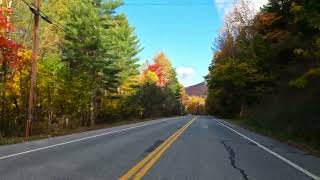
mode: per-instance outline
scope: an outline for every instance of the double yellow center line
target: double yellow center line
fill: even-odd
[[[142,178],[151,168],[157,161],[161,156],[179,137],[197,118],[198,117],[195,117],[181,128],[177,131],[164,142],[157,148],[149,154],[125,174],[121,177],[120,176],[119,180],[126,180],[131,179],[138,180]]]

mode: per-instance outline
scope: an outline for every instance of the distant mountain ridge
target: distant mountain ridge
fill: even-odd
[[[207,95],[207,90],[208,90],[207,86],[205,82],[204,82],[191,86],[185,88],[185,91],[188,96],[195,96],[206,97]]]

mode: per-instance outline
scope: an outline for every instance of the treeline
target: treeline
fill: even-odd
[[[41,15],[50,20],[53,24],[41,21],[36,93],[34,115],[34,120],[32,126],[32,135],[56,133],[64,129],[70,129],[135,118],[180,114],[180,95],[181,87],[176,77],[175,72],[164,52],[155,57],[155,63],[146,69],[139,66],[137,55],[141,49],[134,28],[130,26],[125,14],[116,12],[123,2],[116,0],[103,1],[98,0],[57,0],[53,1],[43,1],[41,8]],[[27,118],[28,102],[30,84],[32,28],[33,15],[23,1],[13,1],[10,7],[10,1],[3,1],[0,14],[0,39],[1,57],[0,61],[1,77],[0,88],[1,92],[0,107],[0,137],[12,137],[23,136]]]
[[[155,56],[151,64],[147,62],[143,68],[142,74],[140,77],[140,83],[139,87],[137,91],[130,99],[131,104],[135,107],[139,107],[141,110],[141,114],[145,117],[167,115],[173,115],[171,114],[179,115],[184,113],[184,108],[181,102],[181,100],[183,93],[183,86],[179,82],[177,78],[176,72],[167,56],[162,52],[161,52]]]
[[[207,102],[207,109],[209,113],[229,118],[242,118],[245,123],[263,131],[287,139],[292,139],[303,142],[318,148],[320,144],[320,90],[320,10],[320,3],[316,0],[269,0],[268,4],[263,7],[257,14],[250,9],[250,2],[244,0],[226,17],[224,31],[216,41],[215,52],[207,80],[209,87]]]
[[[206,114],[205,103],[205,99],[204,97],[196,96],[192,96],[184,95],[183,98],[183,104],[185,108],[186,113],[196,115],[204,115]]]

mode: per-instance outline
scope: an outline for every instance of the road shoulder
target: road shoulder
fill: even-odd
[[[87,131],[76,133],[60,136],[42,139],[31,141],[24,142],[15,144],[3,145],[0,146],[0,159],[9,156],[30,151],[35,151],[33,150],[54,146],[58,146],[79,141],[106,135],[123,131],[137,128],[155,124],[171,120],[179,119],[179,117],[172,117],[170,118],[165,118],[134,123],[123,125],[112,127],[104,128],[95,130]]]
[[[249,130],[239,126],[238,124],[226,120],[220,119],[215,119],[218,121],[229,127],[242,134],[246,136],[264,146],[276,153],[280,155],[298,165],[318,175],[320,174],[320,158],[316,157],[309,153],[303,151],[287,144],[281,142],[277,140],[260,134]]]

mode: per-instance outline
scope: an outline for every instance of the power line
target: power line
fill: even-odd
[[[20,0],[23,2],[30,8],[34,9],[34,4],[32,3],[27,2],[26,0]],[[44,16],[49,17],[40,9],[39,8],[39,12],[43,14]]]
[[[29,3],[25,0],[20,0],[28,6],[30,10],[34,15],[39,16],[45,21],[50,24],[63,31],[74,38],[78,40],[80,40],[79,37],[77,37],[69,33],[73,33],[65,27],[59,23],[55,22],[49,18],[49,16],[44,13],[41,9],[36,10],[36,8],[30,3]]]
[[[154,3],[143,2],[139,3],[125,3],[124,6],[204,6],[221,5],[233,5],[240,4],[242,3],[232,2],[220,2],[222,3],[217,2],[197,3]],[[265,2],[255,2],[254,3],[262,4]]]
[[[210,6],[214,4],[212,3],[192,3],[188,4],[184,3],[125,3],[124,6]]]
[[[39,16],[44,20],[50,24],[53,24],[53,22],[49,20],[48,16],[39,9],[36,9],[34,5],[30,3],[29,3],[25,0],[20,0],[27,5],[32,13],[36,16]]]
[[[216,2],[211,2],[189,3],[155,3],[145,2],[141,2],[139,3],[126,3],[122,5],[125,6],[203,6],[222,5],[233,5],[240,4],[242,3],[234,2],[220,2],[222,3]],[[31,3],[29,3],[25,0],[20,0],[28,6],[31,12],[35,15],[40,16],[43,20],[61,30],[70,35],[74,38],[78,40],[80,40],[80,38],[73,35],[72,34],[74,33],[67,28],[59,23],[56,22],[49,18],[50,17],[46,14],[40,9],[36,10],[35,6]],[[265,3],[263,2],[253,2],[256,3]]]

